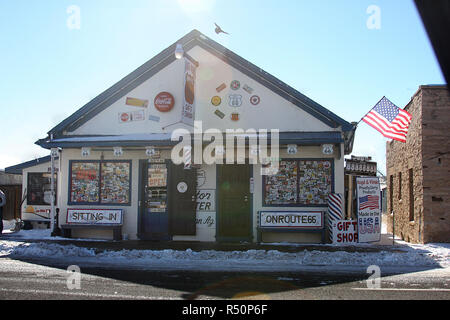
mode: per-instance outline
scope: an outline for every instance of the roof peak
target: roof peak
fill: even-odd
[[[181,43],[186,51],[198,45],[266,87],[310,114],[333,128],[341,126],[343,131],[348,131],[352,130],[352,125],[332,112],[265,71],[239,56],[217,42],[208,37],[196,29],[194,29],[132,72],[79,109],[48,132],[49,137],[52,133],[55,138],[76,129],[132,90],[149,79],[155,74],[171,63],[176,59],[174,54],[177,43]]]

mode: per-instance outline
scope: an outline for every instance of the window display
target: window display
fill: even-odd
[[[149,164],[148,169],[148,176],[147,197],[149,212],[151,213],[162,212],[166,212],[167,206],[167,175],[168,171],[166,165],[167,164]]]
[[[270,176],[266,176],[265,191],[265,203],[270,205],[283,204],[297,204],[297,161],[280,161],[278,174]]]
[[[130,163],[124,162],[102,162],[101,165],[101,191],[100,189],[102,203],[109,203],[124,204],[129,203],[130,183]]]
[[[264,177],[264,205],[269,206],[326,206],[329,193],[333,192],[333,164],[332,160],[325,160],[302,159],[300,160],[284,160],[280,161],[278,174]]]
[[[328,194],[332,192],[332,170],[331,161],[327,160],[322,160],[318,161],[314,160],[315,161],[299,161],[299,203],[309,205],[309,204],[318,205],[327,205]]]
[[[130,172],[131,162],[127,161],[73,161],[71,164],[70,203],[101,204],[130,204]]]
[[[28,173],[27,186],[27,205],[51,205],[51,174],[49,173],[39,172],[41,173]],[[55,173],[54,178],[54,183],[55,197],[56,195],[56,175]]]
[[[99,162],[73,162],[71,168],[71,202],[84,203],[99,203]]]

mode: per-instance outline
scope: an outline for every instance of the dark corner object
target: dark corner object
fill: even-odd
[[[434,49],[435,53],[448,86],[450,75],[450,43],[448,33],[450,29],[450,0],[414,0],[424,25],[428,34],[428,36]]]

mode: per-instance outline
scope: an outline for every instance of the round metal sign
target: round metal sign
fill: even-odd
[[[171,93],[165,92],[161,92],[155,97],[154,102],[155,107],[158,111],[163,112],[169,112],[174,106],[175,100],[174,102],[174,98]]]
[[[214,96],[213,98],[212,96],[211,103],[215,106],[219,106],[221,103],[221,98],[218,96]]]
[[[231,83],[230,88],[233,90],[238,90],[240,87],[240,82],[237,80],[233,80]]]
[[[255,106],[259,104],[260,102],[260,97],[256,95],[255,95],[251,97],[250,100],[251,104]]]
[[[179,182],[177,186],[177,188],[178,192],[183,193],[185,193],[187,191],[188,187],[189,186],[185,183],[187,182]]]

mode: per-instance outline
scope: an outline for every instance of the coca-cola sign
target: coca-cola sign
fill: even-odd
[[[155,107],[158,111],[163,112],[169,112],[174,106],[175,101],[173,96],[170,93],[166,92],[161,92],[155,97],[154,102]]]

